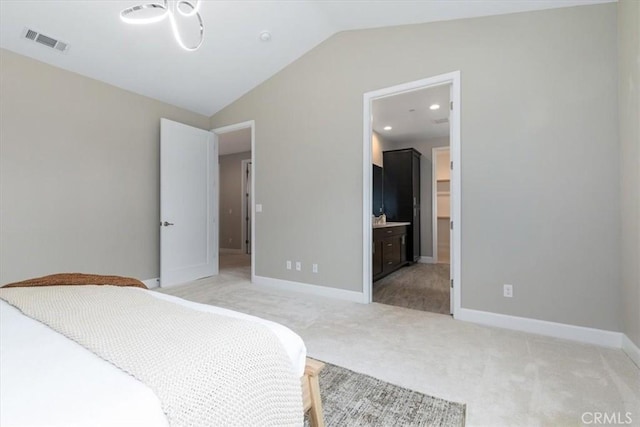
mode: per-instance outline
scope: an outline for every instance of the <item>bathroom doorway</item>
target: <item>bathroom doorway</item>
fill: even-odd
[[[363,259],[365,267],[363,289],[367,300],[445,314],[454,314],[459,304],[459,287],[455,288],[459,275],[459,234],[460,201],[459,194],[459,170],[454,167],[459,161],[459,73],[455,72],[372,92],[365,94],[365,151],[363,223],[364,227]],[[434,170],[439,163],[432,157],[445,147],[450,150],[449,181],[439,183]],[[437,243],[439,221],[449,227],[451,238],[449,242],[449,257],[445,256],[446,245]],[[447,234],[441,231],[441,238]],[[444,206],[448,201],[446,212]]]

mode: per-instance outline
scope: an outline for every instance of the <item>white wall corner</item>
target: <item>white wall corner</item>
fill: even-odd
[[[309,295],[313,295],[330,298],[360,303],[366,303],[365,299],[365,295],[361,292],[350,291],[336,288],[321,286],[298,282],[272,278],[261,276],[255,276],[253,282],[254,284],[280,290],[303,293]]]
[[[154,278],[152,279],[142,280],[142,281],[148,289],[158,288],[159,286],[159,278]]]
[[[623,334],[622,339],[622,349],[640,369],[640,348],[625,334]]]
[[[623,344],[623,334],[619,332],[610,331],[566,324],[514,316],[463,308],[461,308],[455,317],[456,319],[484,325],[542,335],[590,344],[616,348],[621,348]]]
[[[434,262],[434,261],[433,257],[423,256],[421,256],[418,261],[418,263],[429,264],[433,264]]]

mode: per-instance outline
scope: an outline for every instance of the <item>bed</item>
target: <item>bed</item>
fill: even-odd
[[[159,399],[151,388],[85,348],[42,323],[23,314],[20,310],[0,299],[0,426],[105,426],[134,425],[142,427],[170,426]],[[127,288],[127,292],[151,295],[155,298],[200,312],[212,313],[235,319],[243,319],[266,327],[275,335],[284,348],[293,369],[302,382],[301,390],[303,398],[304,412],[308,412],[311,425],[318,426],[323,425],[317,373],[323,368],[321,363],[306,358],[306,348],[301,338],[289,329],[279,324],[260,318],[217,307],[187,301],[179,298],[142,289]]]

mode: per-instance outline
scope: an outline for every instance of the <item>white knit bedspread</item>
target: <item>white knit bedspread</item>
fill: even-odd
[[[158,397],[171,426],[302,426],[302,407],[300,381],[281,343],[269,329],[256,323],[189,309],[154,297],[144,292],[109,286],[57,286],[53,287],[0,289],[0,298],[21,310],[24,314],[45,324],[88,349],[147,385]]]

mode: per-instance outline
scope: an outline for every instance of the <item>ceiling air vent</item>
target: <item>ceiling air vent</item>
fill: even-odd
[[[34,30],[26,28],[23,32],[23,37],[26,39],[54,49],[60,52],[66,52],[68,49],[68,44],[59,40],[53,38],[45,35]]]
[[[445,117],[446,118],[436,119],[432,120],[433,123],[438,124],[444,124],[449,123],[449,119]]]

